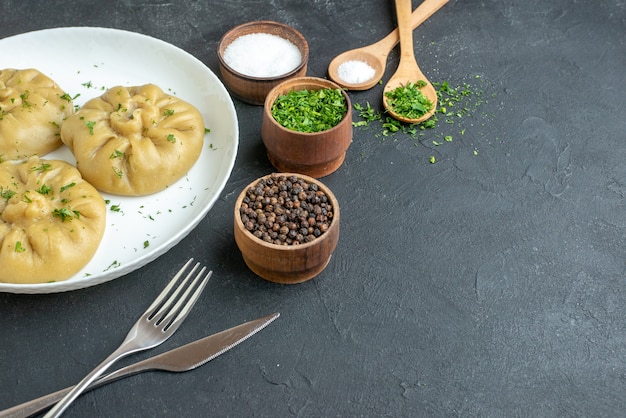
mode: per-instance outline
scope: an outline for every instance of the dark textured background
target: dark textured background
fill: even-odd
[[[182,242],[159,259],[124,278],[84,290],[48,295],[0,294],[0,409],[75,383],[112,350],[170,276],[189,255],[209,265],[215,273],[202,300],[174,337],[157,352],[276,310],[283,316],[249,341],[195,371],[183,374],[142,373],[85,395],[68,411],[67,416],[228,416],[287,417],[348,416],[615,417],[626,411],[626,146],[626,4],[620,0],[452,0],[413,33],[419,65],[433,82],[467,83],[484,94],[485,103],[450,127],[443,123],[416,140],[405,134],[384,137],[380,124],[357,129],[342,169],[323,180],[341,200],[342,238],[328,268],[314,280],[295,286],[280,286],[258,279],[243,263],[232,236],[232,208],[237,195],[252,179],[271,172],[260,137],[261,109],[235,100],[240,126],[240,147],[235,169],[221,197],[200,225]],[[43,28],[84,25],[118,28],[154,36],[187,50],[218,74],[216,48],[221,35],[236,24],[259,19],[278,20],[303,32],[310,45],[309,75],[325,77],[329,61],[339,52],[378,41],[395,27],[392,2],[359,0],[325,1],[76,1],[0,2],[0,38]],[[352,101],[381,109],[381,85],[368,91],[350,93]],[[385,82],[399,61],[397,48],[389,57]],[[437,146],[431,142],[450,134],[454,141]]]

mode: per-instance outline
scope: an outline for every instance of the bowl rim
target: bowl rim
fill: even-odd
[[[301,77],[295,77],[288,80],[285,80],[270,90],[266,96],[264,103],[264,113],[268,122],[277,127],[284,132],[298,135],[309,136],[318,136],[316,135],[331,133],[336,130],[344,123],[348,117],[350,118],[349,123],[352,124],[352,104],[350,98],[345,89],[340,86],[331,80],[323,78],[311,76],[303,76]],[[346,102],[346,112],[341,120],[337,124],[330,128],[322,131],[314,132],[303,132],[290,129],[285,127],[276,121],[271,112],[271,108],[274,102],[270,103],[270,97],[274,95],[275,91],[279,90],[287,83],[293,83],[300,82],[302,85],[312,81],[315,82],[320,82],[329,86],[321,88],[330,88],[340,90]]]
[[[309,51],[309,46],[305,37],[296,28],[280,22],[269,20],[256,20],[237,25],[223,34],[218,43],[217,52],[217,56],[220,64],[230,72],[240,78],[252,81],[268,81],[270,82],[290,77],[302,70],[304,66],[308,65]],[[233,37],[233,40],[228,45],[224,45],[226,39],[242,29],[255,26],[274,26],[291,33],[300,41],[301,45],[296,44],[290,40],[298,49],[302,55],[300,63],[292,70],[286,73],[271,77],[260,77],[247,75],[236,70],[229,66],[224,59],[222,51],[226,49],[233,41],[243,35]],[[253,33],[269,33],[263,31]]]
[[[336,197],[329,187],[319,180],[310,176],[298,173],[292,173],[274,172],[255,179],[244,187],[236,199],[234,207],[234,223],[249,237],[256,243],[266,247],[280,251],[301,251],[313,246],[318,245],[321,241],[326,239],[331,236],[330,232],[330,228],[338,228],[340,221],[340,210],[339,203]],[[263,179],[273,176],[272,175],[289,177],[290,176],[296,176],[310,183],[314,183],[323,189],[324,193],[329,197],[333,205],[333,217],[329,229],[314,240],[304,244],[290,245],[280,245],[267,242],[257,237],[245,228],[241,219],[239,209],[248,189]]]

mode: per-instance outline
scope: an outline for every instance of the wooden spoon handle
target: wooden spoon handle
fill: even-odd
[[[410,24],[411,16],[411,6],[412,8],[411,0],[395,0],[395,4],[397,17],[400,45],[400,62],[401,66],[415,62],[415,66],[416,64],[413,41],[413,30]]]
[[[431,16],[450,0],[424,0],[413,12],[411,15],[411,26],[413,30],[426,21]],[[370,46],[374,50],[379,52],[379,55],[386,57],[399,41],[399,30],[396,28],[384,38]]]
[[[413,30],[419,26],[433,14],[450,0],[424,0],[413,12],[411,15],[411,26]]]

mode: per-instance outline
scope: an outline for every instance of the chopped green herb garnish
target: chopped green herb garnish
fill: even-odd
[[[171,116],[174,115],[175,111],[172,109],[165,109],[163,113],[163,116],[166,118]]]
[[[375,111],[367,101],[365,109],[361,104],[355,103],[353,107],[358,111],[360,117],[369,123],[381,119],[381,114]]]
[[[94,121],[87,121],[86,120],[85,125],[89,130],[90,135],[94,135],[94,128],[96,124],[96,122]]]
[[[415,124],[408,124],[385,116],[382,111],[373,109],[369,104],[365,105],[357,103],[353,105],[356,116],[352,126],[367,129],[375,122],[375,126],[382,130],[374,136],[383,138],[402,134],[406,134],[417,140],[415,144],[432,144],[438,146],[453,142],[454,134],[463,136],[471,126],[464,126],[462,118],[473,117],[479,107],[486,102],[485,94],[480,88],[464,83],[454,86],[446,81],[432,83],[437,92],[438,106],[433,115],[425,121]],[[453,126],[453,131],[446,132],[446,126]],[[493,115],[483,115],[483,117],[493,117]],[[474,156],[479,152],[474,150]],[[428,129],[433,131],[425,133]],[[481,76],[475,76],[477,80]],[[491,93],[491,97],[496,95]]]
[[[385,96],[390,107],[395,113],[410,119],[418,119],[433,109],[434,105],[422,92],[421,88],[426,86],[426,82],[419,80],[417,83],[411,82],[385,93]]]
[[[46,171],[52,168],[52,164],[43,162],[38,166],[31,167],[30,171],[34,172],[35,171],[45,172]]]
[[[28,102],[28,98],[30,94],[30,93],[27,89],[24,93],[20,94],[20,97],[22,101],[22,106],[26,108],[32,107],[30,106],[32,105]]]
[[[115,174],[118,178],[122,178],[123,176],[123,172],[122,170],[118,168],[113,166],[112,168]]]
[[[67,208],[64,208],[60,209],[54,209],[53,213],[52,213],[54,217],[58,217],[60,218],[62,222],[71,221],[74,217],[79,218],[80,216],[80,212],[78,211],[74,211]]]
[[[50,187],[44,184],[40,187],[41,188],[34,190],[37,192],[43,195],[49,195],[52,190]]]
[[[284,95],[279,96],[274,103],[271,109],[272,115],[277,122],[284,127],[295,131],[308,133],[324,131],[332,128],[338,124],[347,113],[347,106],[346,101],[340,89],[327,89],[291,91]]]
[[[71,183],[66,185],[65,185],[60,188],[60,192],[62,193],[63,192],[69,188],[73,187],[77,184],[74,182]]]
[[[176,137],[172,134],[168,134],[166,140],[167,138],[167,141],[171,143],[175,143],[176,141]]]
[[[16,193],[15,191],[8,189],[3,189],[1,186],[0,189],[0,197],[4,199],[8,202],[8,200],[12,198]]]
[[[119,150],[115,150],[110,156],[109,158],[111,159],[120,158],[124,158],[126,154]]]
[[[80,93],[75,95],[74,97],[71,97],[69,94],[65,93],[64,94],[60,96],[60,98],[67,101],[68,103],[71,102],[80,96]]]
[[[15,252],[16,252],[20,253],[25,251],[26,250],[23,246],[21,242],[22,241],[16,241],[15,246]]]
[[[103,271],[107,271],[111,269],[112,268],[116,268],[122,265],[121,264],[119,261],[115,260]]]

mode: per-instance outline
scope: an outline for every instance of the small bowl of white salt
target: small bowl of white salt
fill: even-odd
[[[255,21],[242,24],[233,28],[224,34],[218,45],[218,55],[220,71],[224,83],[234,97],[253,105],[263,105],[267,95],[275,86],[288,79],[306,75],[309,51],[308,43],[302,34],[292,27],[279,22],[269,21]]]

